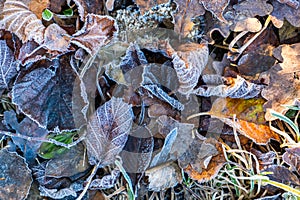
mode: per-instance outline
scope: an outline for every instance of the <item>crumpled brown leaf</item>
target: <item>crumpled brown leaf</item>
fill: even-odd
[[[43,45],[48,49],[53,51],[66,52],[67,52],[70,46],[70,42],[71,38],[67,33],[66,31],[56,24],[51,24],[46,28],[44,36],[44,43]]]
[[[97,52],[100,47],[105,45],[106,44],[110,41],[114,34],[118,29],[114,19],[108,16],[103,16],[92,14],[87,14],[83,28],[72,36],[71,42],[84,49],[89,53],[93,55]]]
[[[3,20],[0,21],[0,24],[3,24],[5,27],[5,29],[10,31],[17,35],[22,41],[23,42],[30,41],[28,40],[33,40],[40,44],[43,42],[43,36],[45,28],[41,21],[37,17],[33,12],[29,10],[28,5],[21,1],[10,0],[6,0],[1,16],[3,16]]]
[[[300,148],[298,147],[293,147],[295,148],[290,148],[284,149],[287,151],[283,154],[282,158],[284,162],[288,164],[288,165],[292,167],[291,168],[299,174],[300,174]]]
[[[267,0],[246,0],[234,5],[233,6],[234,10],[240,14],[246,17],[250,17],[251,18],[257,16],[264,16],[268,15],[272,12],[273,8],[272,5],[267,2]]]
[[[103,1],[101,0],[73,0],[77,6],[81,21],[85,21],[86,16],[88,16],[88,14],[94,14],[98,15],[102,14],[102,13],[104,6]],[[69,1],[71,0],[67,0]]]
[[[31,171],[23,158],[14,152],[10,152],[3,148],[0,152],[0,178],[1,176],[0,185],[0,199],[26,199],[32,182]]]
[[[94,165],[100,162],[100,166],[105,166],[111,164],[114,160],[116,155],[119,154],[125,145],[129,133],[132,125],[133,119],[131,106],[125,103],[122,99],[113,97],[112,99],[97,109],[90,119],[87,126],[87,135],[85,141],[89,158],[89,162]]]
[[[49,0],[31,0],[28,5],[30,11],[31,11],[39,18],[37,19],[42,19],[42,13],[44,9],[46,9],[49,5],[50,4]]]

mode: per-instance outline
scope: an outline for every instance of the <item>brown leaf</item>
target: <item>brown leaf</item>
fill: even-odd
[[[174,29],[176,33],[181,34],[185,37],[190,34],[191,31],[194,25],[193,21],[192,23],[192,18],[193,18],[200,15],[204,15],[205,11],[204,7],[197,1],[199,0],[175,0],[175,1],[177,5],[177,11],[174,15],[174,21],[175,21],[174,25],[175,25]]]
[[[150,182],[148,186],[148,189],[152,191],[161,191],[165,189],[170,188],[175,186],[182,181],[182,179],[180,169],[175,163],[170,162],[163,165],[149,169],[146,172],[146,176],[148,176]]]
[[[222,148],[220,143],[216,143],[216,148],[218,152],[218,154],[210,158],[208,166],[207,164],[206,167],[207,168],[202,168],[201,171],[199,171],[193,168],[191,164],[189,165],[184,169],[186,173],[188,173],[191,178],[200,182],[200,183],[209,181],[216,177],[220,169],[222,168],[226,161],[225,157],[224,157]]]
[[[4,17],[3,18],[0,23],[4,25],[5,29],[10,31],[17,35],[22,41],[23,42],[30,41],[28,40],[33,40],[40,44],[43,42],[43,36],[45,28],[41,21],[37,17],[34,13],[30,11],[27,5],[21,1],[9,0],[7,0],[4,5],[3,12],[0,14]]]
[[[300,149],[299,147],[295,147],[293,148],[289,148],[285,149],[286,151],[283,155],[282,157],[283,161],[289,165],[290,166],[291,166],[293,170],[297,172],[299,175],[300,173]]]
[[[252,18],[252,17],[259,16],[263,16],[268,15],[272,12],[273,8],[271,4],[267,3],[267,0],[246,0],[234,5],[233,6],[234,10],[238,12],[241,15]]]
[[[193,90],[196,86],[198,84],[198,80],[208,61],[208,58],[209,54],[207,45],[203,44],[189,43],[191,44],[186,44],[179,46],[177,53],[174,53],[172,57],[174,57],[172,61],[179,80],[179,84],[180,84],[178,91],[183,94],[187,95],[191,94]]]
[[[66,52],[70,46],[70,36],[68,35],[66,31],[56,24],[51,24],[46,28],[44,36],[44,46],[48,49],[53,51]]]
[[[81,21],[85,21],[86,16],[88,16],[90,14],[94,14],[99,15],[104,13],[102,13],[103,11],[104,5],[102,0],[73,0],[77,6]]]
[[[51,0],[49,6],[48,5],[49,9],[50,10],[55,13],[60,13],[63,6],[66,5],[66,1],[64,0]]]
[[[277,155],[276,154],[274,151],[270,151],[266,153],[262,153],[262,152],[253,148],[251,148],[250,152],[254,154],[257,158],[260,165],[260,169],[262,169],[267,166],[270,165],[272,165]]]
[[[299,7],[296,9],[286,4],[282,4],[280,3],[276,0],[272,0],[271,2],[273,6],[273,10],[271,14],[272,18],[271,19],[273,23],[277,28],[281,28],[283,26],[284,20],[285,19],[289,22],[294,26],[296,27],[300,27],[300,9]]]
[[[283,69],[278,73],[291,73],[295,72],[300,71],[300,43],[295,43],[297,44],[287,45],[285,44],[281,45],[273,50],[273,56],[278,59],[281,63],[278,65]]]
[[[43,10],[47,8],[50,3],[49,0],[31,0],[29,4],[28,3],[29,10],[33,12],[36,15],[38,19],[42,19],[42,14]]]
[[[169,2],[169,0],[150,0],[152,1],[146,0],[135,0],[135,2],[139,8],[142,15],[146,12],[150,10],[151,8],[160,4],[164,4]]]
[[[205,9],[209,11],[221,21],[223,22],[227,22],[228,21],[224,18],[223,13],[224,9],[226,8],[230,1],[228,0],[199,0],[203,5]]]
[[[280,74],[281,67],[279,65],[275,65],[268,71],[262,74],[261,76],[265,81],[269,85],[263,89],[261,94],[264,98],[268,100],[263,107],[266,109],[266,113],[265,117],[267,121],[275,120],[277,118],[270,114],[270,109],[271,109],[284,115],[288,108],[281,105],[294,105],[294,101],[300,97],[300,80],[294,77],[300,76],[299,72],[295,73]]]
[[[87,135],[85,141],[89,158],[89,162],[94,165],[100,162],[101,166],[105,166],[111,164],[114,160],[116,155],[120,153],[123,148],[125,144],[132,125],[133,119],[131,106],[125,103],[124,103],[122,99],[113,97],[112,99],[97,109],[90,119],[87,126]]]
[[[117,30],[117,27],[115,23],[114,19],[108,16],[103,16],[92,14],[88,14],[85,19],[85,23],[82,29],[76,33],[72,36],[71,42],[84,49],[89,53],[93,55],[97,52],[100,47],[103,46],[109,42]]]

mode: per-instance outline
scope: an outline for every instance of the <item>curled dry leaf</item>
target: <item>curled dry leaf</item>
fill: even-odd
[[[44,36],[44,43],[43,45],[48,49],[54,51],[64,52],[68,51],[69,45],[70,47],[70,36],[68,35],[66,31],[56,24],[51,24],[46,28]]]
[[[14,152],[10,152],[3,148],[0,152],[0,175],[1,179],[0,184],[0,199],[26,199],[30,189],[32,181],[31,171],[23,158]]]
[[[286,4],[282,4],[280,3],[276,0],[272,0],[271,2],[273,6],[273,10],[271,14],[272,18],[271,19],[273,23],[277,28],[281,28],[283,26],[284,20],[285,19],[292,25],[296,27],[300,27],[300,8],[294,8]]]
[[[4,24],[6,30],[13,32],[15,34],[24,42],[31,40],[34,40],[39,44],[43,43],[44,33],[45,28],[40,19],[38,19],[36,15],[32,12],[29,10],[28,5],[27,5],[21,1],[10,0],[6,0],[4,4],[3,12],[0,14],[4,17],[3,18],[0,22]]]
[[[1,95],[3,91],[9,87],[9,84],[12,78],[17,75],[17,68],[18,66],[15,60],[13,53],[9,47],[7,45],[5,40],[0,40],[0,70],[1,68],[0,75],[1,75],[0,80],[0,95]]]
[[[284,149],[287,151],[283,154],[283,158],[282,156],[284,162],[288,164],[288,165],[292,167],[292,169],[298,173],[299,175],[300,173],[300,148],[298,147],[293,147],[295,148],[290,148]]]
[[[70,64],[70,58],[68,54],[52,61],[46,60],[42,60],[33,64],[28,70],[25,70],[20,73],[15,82],[12,92],[12,100],[25,115],[38,123],[42,127],[50,129],[48,130],[53,130],[57,127],[61,130],[71,130],[75,129],[75,125],[73,117],[72,102],[72,95],[74,84],[74,80],[79,77]]]
[[[198,80],[200,76],[208,61],[208,56],[209,54],[207,45],[203,44],[200,44],[193,43],[189,44],[185,44],[180,46],[177,52],[178,53],[173,54],[173,61],[172,61],[179,80],[179,87],[178,91],[183,94],[187,95],[191,94],[193,90],[198,83]]]
[[[267,121],[275,120],[277,118],[270,114],[270,109],[271,109],[284,115],[288,108],[282,105],[294,105],[296,99],[300,98],[300,80],[294,77],[300,76],[298,71],[295,75],[294,73],[280,74],[281,67],[275,64],[270,70],[265,73],[261,74],[261,78],[265,79],[268,86],[262,90],[262,96],[269,101],[265,102],[264,108],[266,109],[266,113],[265,117]]]
[[[94,165],[100,162],[100,166],[105,166],[110,164],[114,162],[115,157],[119,154],[125,145],[132,125],[133,119],[133,115],[132,111],[131,106],[125,103],[122,99],[113,97],[112,99],[97,109],[90,119],[87,126],[87,135],[85,141],[89,158],[89,162]]]
[[[179,182],[180,184],[182,180],[180,169],[175,163],[170,162],[163,165],[158,166],[147,170],[146,172],[146,176],[148,176],[150,182],[148,186],[148,189],[152,191],[156,191],[158,192],[163,190],[169,188],[176,186]]]
[[[101,0],[73,0],[77,6],[81,21],[85,21],[85,17],[90,14],[95,14],[99,15],[104,13],[102,13],[104,6],[103,1]]]
[[[72,36],[71,42],[84,49],[89,53],[93,55],[97,52],[100,47],[103,46],[109,42],[112,38],[114,34],[118,29],[114,19],[108,16],[103,16],[92,14],[87,14],[83,28]]]
[[[202,5],[197,1],[199,0],[191,0],[193,1],[187,0],[175,0],[175,1],[177,5],[177,10],[175,14],[174,15],[174,21],[175,21],[174,25],[174,29],[176,33],[181,34],[185,37],[185,36],[189,35],[193,28],[194,24],[191,19],[194,18],[200,15],[204,15],[205,14],[205,10]]]

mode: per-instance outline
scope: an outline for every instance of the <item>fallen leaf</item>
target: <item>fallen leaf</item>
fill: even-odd
[[[39,19],[41,20],[42,18],[42,12],[47,8],[50,3],[49,0],[31,0],[28,5],[29,10],[33,12],[38,18]]]
[[[223,13],[223,12],[228,5],[230,1],[228,0],[199,0],[199,2],[201,2],[205,9],[209,11],[221,21],[226,23],[228,21],[224,18]]]
[[[208,54],[209,56],[208,47],[204,44],[198,44],[193,43],[189,44],[185,44],[179,47],[177,53],[173,54],[173,60],[172,62],[178,78],[179,80],[179,87],[178,91],[183,94],[188,95],[191,93],[198,83],[198,80],[208,61]]]
[[[14,111],[8,111],[4,112],[4,117],[5,123],[18,133],[25,136],[32,137],[43,138],[45,139],[48,133],[48,131],[44,129],[39,127],[37,123],[26,117],[25,119],[24,119],[19,123],[15,113]],[[33,164],[37,155],[37,152],[41,144],[41,142],[27,140],[16,137],[12,137],[13,142],[19,147],[24,154],[25,160],[26,158],[27,163],[32,164]]]
[[[102,13],[103,11],[104,5],[102,0],[73,0],[77,6],[81,21],[85,21],[85,18],[90,14],[94,14],[99,15],[104,13]]]
[[[106,45],[112,38],[114,34],[118,29],[114,19],[108,16],[103,16],[92,14],[87,14],[86,19],[85,17],[85,22],[81,30],[80,30],[76,33],[72,35],[71,42],[80,47],[84,49],[89,53],[93,55],[97,53],[100,47]]]
[[[176,12],[174,15],[174,21],[175,21],[174,25],[174,29],[176,33],[181,34],[185,37],[190,34],[194,25],[193,21],[192,23],[192,18],[195,18],[196,16],[203,15],[205,14],[205,10],[203,6],[197,1],[199,0],[176,0],[177,8]]]
[[[31,171],[23,158],[14,152],[10,152],[4,148],[0,152],[0,175],[1,179],[0,184],[0,199],[26,199],[30,189],[32,181]]]
[[[4,90],[9,88],[9,84],[12,78],[14,78],[17,74],[17,69],[18,65],[16,61],[15,60],[13,53],[9,47],[7,45],[5,40],[0,40],[0,67],[1,71],[0,76],[1,74],[0,83],[0,95],[2,94]]]
[[[288,164],[291,168],[299,174],[300,174],[300,148],[298,147],[293,147],[295,148],[290,148],[284,149],[287,151],[283,154],[282,158],[284,162]]]
[[[133,119],[131,106],[125,103],[121,98],[113,98],[97,109],[90,119],[88,123],[87,134],[85,141],[89,158],[90,164],[94,165],[100,162],[100,166],[105,166],[110,164],[114,162],[115,157],[119,154],[125,145],[132,125]]]
[[[118,170],[113,170],[111,173],[111,174],[103,176],[101,179],[94,179],[91,183],[89,188],[92,190],[108,189],[114,187],[115,183],[116,184],[118,177],[119,179],[120,171]]]
[[[21,111],[31,119],[35,121],[42,127],[52,130],[58,128],[61,130],[70,130],[75,129],[75,125],[72,112],[72,96],[74,80],[76,79],[78,75],[70,65],[70,57],[66,55],[52,61],[46,60],[42,60],[33,64],[29,69],[21,72],[17,78],[12,91],[12,100],[18,107]]]
[[[150,177],[149,178],[150,183],[148,185],[148,189],[152,191],[156,191],[158,192],[166,189],[169,188],[175,187],[176,185],[182,181],[182,179],[180,169],[175,163],[170,163],[170,162],[163,165],[149,169],[146,172],[146,176]]]
[[[44,43],[43,45],[48,49],[52,51],[67,52],[70,46],[70,42],[71,38],[70,37],[67,33],[66,31],[56,24],[51,24],[45,29],[44,38]]]
[[[142,15],[146,12],[150,10],[151,8],[156,6],[160,4],[164,4],[169,2],[169,0],[156,0],[152,1],[144,0],[135,0],[135,2],[139,8]]]
[[[261,78],[265,80],[265,81],[268,86],[263,89],[261,94],[267,101],[264,106],[264,109],[266,109],[266,113],[265,117],[267,121],[271,121],[277,119],[270,114],[270,109],[282,114],[285,114],[288,108],[282,105],[294,105],[294,103],[300,96],[300,80],[294,77],[298,77],[294,73],[280,74],[281,67],[278,65],[276,65],[266,72],[261,74]]]
[[[296,9],[286,4],[282,4],[280,3],[276,0],[272,0],[271,3],[273,6],[273,10],[271,14],[272,18],[271,19],[275,27],[280,28],[283,26],[284,20],[285,19],[292,25],[296,27],[300,27],[300,9],[299,7]]]
[[[269,4],[267,0],[246,0],[242,2],[240,2],[237,4],[233,5],[234,10],[240,14],[238,15],[242,15],[248,18],[249,17],[251,18],[257,16],[264,16],[268,15],[272,12],[273,8],[271,4]]]
[[[235,32],[249,31],[250,32],[257,32],[261,30],[262,29],[262,25],[258,19],[256,18],[247,18],[236,22],[232,27],[231,25],[231,30]]]
[[[17,35],[22,41],[22,42],[26,42],[30,40],[33,40],[39,44],[41,44],[43,41],[45,28],[41,21],[37,17],[34,13],[29,10],[28,5],[21,1],[10,0],[6,0],[5,4],[4,5],[3,12],[0,14],[4,17],[3,18],[0,22],[4,25],[6,30],[10,31]]]
[[[77,192],[76,188],[74,188],[78,185],[75,183],[68,188],[56,189],[49,189],[43,186],[39,186],[40,194],[40,196],[49,197],[53,199],[63,199],[69,196],[76,197],[77,197],[76,191]],[[80,189],[82,189],[81,187]]]

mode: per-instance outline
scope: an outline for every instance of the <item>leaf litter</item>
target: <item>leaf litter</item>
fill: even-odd
[[[6,0],[0,2],[0,73],[1,151],[1,199],[25,199],[31,188],[38,188],[41,196],[57,199],[93,199],[92,191],[96,190],[102,198],[151,199],[159,196],[163,199],[210,199],[216,196],[222,196],[229,199],[283,197],[288,193],[299,197],[299,149],[300,135],[297,128],[299,123],[299,42],[297,38],[299,25],[299,0],[281,1],[277,0],[267,1],[250,0],[234,1],[179,0],[171,1],[124,1],[116,0],[102,1],[24,0],[20,1]],[[41,16],[46,11],[52,14],[47,20]]]

